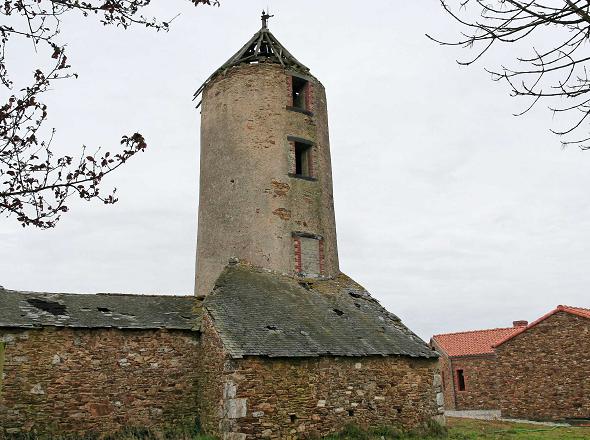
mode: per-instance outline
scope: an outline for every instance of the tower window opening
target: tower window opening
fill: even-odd
[[[460,369],[459,369],[456,371],[457,379],[458,390],[461,391],[465,391],[466,387],[465,388],[465,383],[464,370]]]
[[[312,167],[311,163],[312,155],[312,145],[296,142],[295,143],[295,174],[298,176],[308,177],[312,177]]]
[[[293,76],[292,79],[292,93],[293,107],[299,109],[304,110],[308,110],[307,105],[308,81],[304,79]]]

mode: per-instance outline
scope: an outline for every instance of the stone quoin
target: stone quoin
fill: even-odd
[[[263,27],[233,56],[207,79],[196,93],[201,111],[200,189],[197,240],[195,296],[86,295],[22,292],[0,289],[0,437],[29,432],[89,434],[98,426],[103,435],[131,426],[158,429],[181,423],[198,424],[206,433],[223,439],[240,440],[259,438],[306,438],[331,434],[352,423],[366,428],[391,425],[409,429],[435,420],[444,424],[441,379],[438,373],[437,353],[405,326],[397,316],[387,311],[362,287],[339,270],[334,210],[326,93],[319,80],[280,43],[268,29],[268,14],[263,14]]]

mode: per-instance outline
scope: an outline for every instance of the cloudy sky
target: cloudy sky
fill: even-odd
[[[169,33],[105,28],[91,19],[66,19],[61,37],[68,45],[70,61],[81,78],[58,84],[45,98],[50,110],[50,124],[58,129],[54,143],[58,152],[77,152],[81,145],[115,149],[122,134],[140,131],[149,141],[149,148],[105,182],[118,188],[120,202],[113,206],[75,201],[55,230],[22,229],[14,218],[0,218],[0,284],[13,290],[190,294],[193,288],[198,184],[199,115],[191,100],[194,89],[258,30],[260,11],[268,5],[276,15],[269,24],[275,36],[322,81],[327,91],[341,269],[363,285],[425,340],[434,333],[507,326],[515,319],[533,320],[559,304],[590,306],[587,290],[589,282],[590,201],[588,196],[590,152],[560,148],[559,139],[547,131],[555,122],[543,107],[519,119],[511,115],[527,105],[510,97],[504,84],[493,83],[482,68],[509,62],[516,56],[515,48],[501,48],[471,68],[459,67],[455,60],[469,54],[435,45],[424,36],[425,32],[452,39],[458,30],[434,0],[357,2],[349,0],[336,2],[270,0],[256,1],[222,0],[221,8],[193,7],[185,0],[166,0],[150,10],[165,20],[178,14]],[[9,55],[20,80],[29,74],[31,47],[19,45]]]

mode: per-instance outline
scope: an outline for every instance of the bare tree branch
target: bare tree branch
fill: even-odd
[[[586,96],[590,89],[590,81],[586,67],[590,60],[587,54],[590,35],[590,0],[457,0],[453,9],[446,0],[440,0],[443,10],[465,29],[458,40],[449,42],[426,36],[441,45],[469,48],[476,50],[476,55],[458,63],[469,65],[480,59],[492,46],[500,44],[531,43],[531,55],[516,58],[516,67],[502,66],[498,69],[486,69],[495,81],[506,81],[510,88],[512,96],[529,97],[531,101],[519,115],[527,113],[540,101],[548,102],[550,110],[557,114],[568,113],[571,117],[568,128],[550,131],[559,135],[577,136],[575,140],[562,141],[562,145],[576,145],[583,149],[590,149],[587,118],[590,111],[590,103]],[[552,39],[549,49],[538,50],[534,47],[546,45],[546,35],[551,35]]]
[[[24,226],[35,226],[41,228],[53,228],[62,214],[68,211],[67,199],[74,194],[86,201],[97,199],[108,205],[116,202],[115,190],[104,193],[101,185],[104,177],[118,169],[137,153],[145,150],[147,144],[140,133],[122,136],[119,151],[102,153],[99,149],[90,155],[85,146],[77,157],[69,156],[56,157],[52,151],[52,142],[55,129],[50,130],[48,136],[43,136],[42,127],[47,118],[47,107],[41,100],[42,94],[56,81],[76,77],[68,64],[64,43],[58,42],[62,17],[66,14],[79,13],[82,18],[94,16],[104,25],[121,27],[142,26],[160,31],[168,30],[170,21],[161,21],[143,16],[141,12],[152,0],[5,0],[0,7],[0,12],[5,18],[5,24],[0,24],[0,83],[11,92],[7,102],[0,106],[0,215],[13,216]],[[6,61],[7,46],[9,42],[16,39],[31,39],[33,51],[41,54],[49,52],[50,68],[36,67],[33,71],[33,83],[15,92]],[[188,0],[196,6],[200,4],[219,5],[217,0]]]

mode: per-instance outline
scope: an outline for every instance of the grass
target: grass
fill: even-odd
[[[426,439],[430,440],[439,439],[448,439],[447,429],[435,422],[430,422],[424,426],[408,431],[406,431],[393,427],[386,426],[365,431],[353,425],[349,425],[343,429],[340,433],[326,437],[326,440],[365,440],[398,439],[402,440],[417,439]]]
[[[393,427],[384,427],[368,431],[364,431],[353,425],[347,426],[342,432],[326,437],[326,440],[436,440],[441,439],[456,440],[590,440],[590,427],[558,427],[520,423],[453,418],[448,418],[448,423],[446,429],[435,423],[431,423],[421,428],[410,431],[403,431]],[[128,429],[108,437],[80,437],[76,436],[56,437],[36,436],[32,434],[22,434],[5,438],[12,440],[93,440],[100,438],[106,440],[216,440],[198,433],[198,429],[194,426],[176,426],[170,430],[162,432],[155,432],[145,429]]]
[[[329,440],[392,440],[396,439],[403,440],[435,440],[439,439],[456,440],[584,440],[590,439],[590,427],[573,427],[549,426],[521,423],[453,418],[448,418],[446,429],[433,424],[418,430],[404,432],[395,428],[384,428],[368,431],[363,431],[354,426],[349,426],[339,433],[326,438]]]
[[[586,440],[590,439],[590,428],[586,427],[559,427],[519,423],[496,421],[488,421],[468,419],[448,418],[447,424],[449,433],[448,438],[454,440],[521,440]]]
[[[37,434],[34,432],[21,433],[4,435],[0,432],[0,440],[216,440],[215,438],[201,434],[199,426],[196,422],[180,422],[166,428],[155,430],[144,428],[126,428],[114,434],[108,435],[103,435],[100,433],[92,433],[84,435],[72,434],[59,435],[45,434]]]

